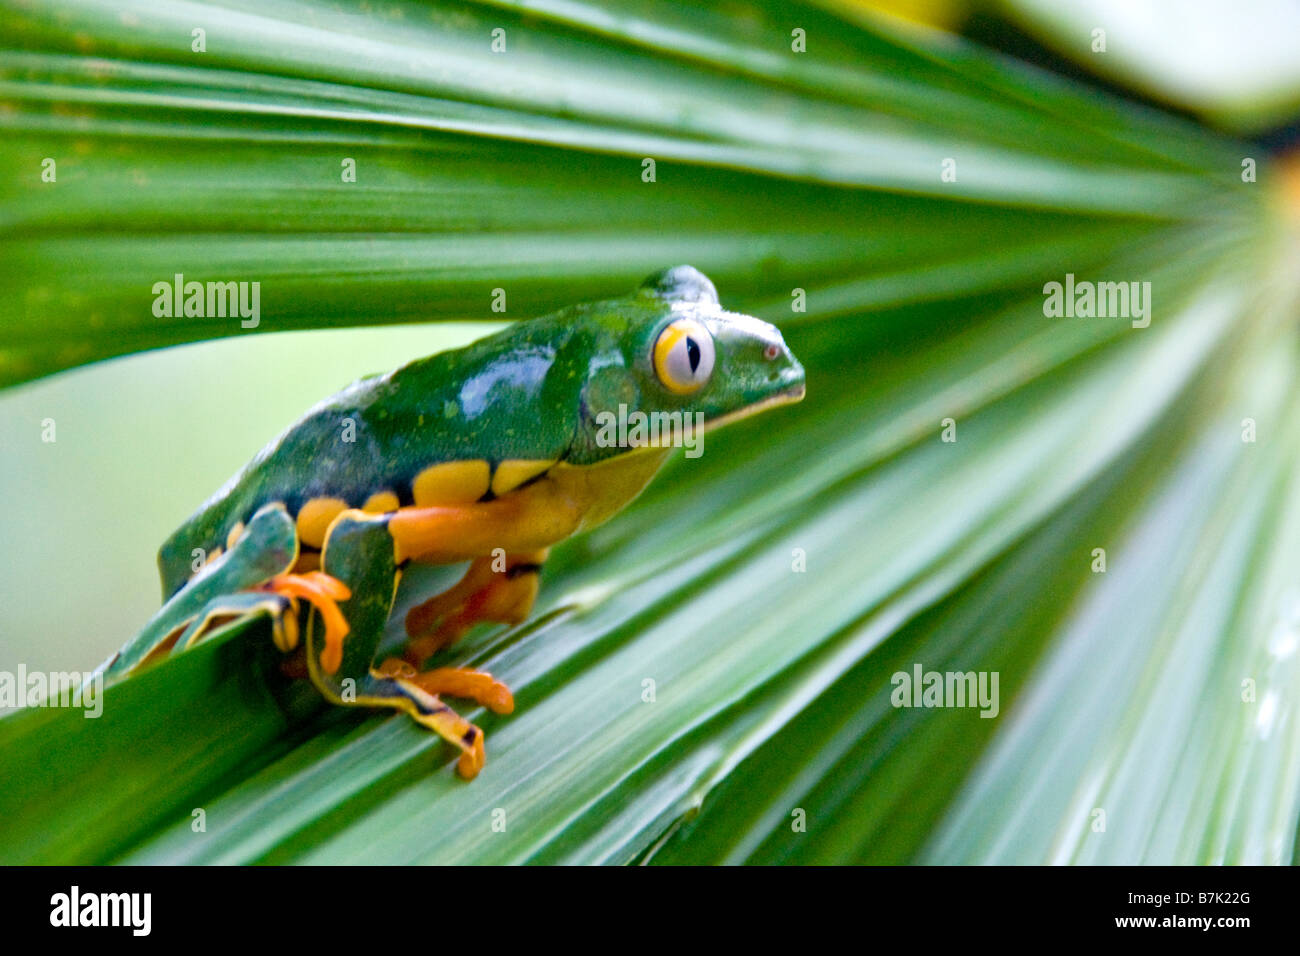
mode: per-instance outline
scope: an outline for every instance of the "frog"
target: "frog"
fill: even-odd
[[[484,732],[443,702],[444,697],[468,699],[500,715],[514,711],[513,691],[486,671],[427,664],[478,624],[515,626],[528,619],[538,596],[542,567],[554,545],[603,524],[634,500],[688,436],[697,444],[707,430],[804,398],[806,374],[774,324],[722,308],[714,284],[696,268],[682,264],[654,274],[627,296],[577,305],[507,326],[462,348],[441,351],[385,373],[360,379],[312,408],[265,447],[169,536],[158,552],[163,606],[98,672],[109,685],[194,647],[231,624],[265,618],[274,647],[332,704],[401,710],[458,749],[457,772],[472,780],[486,764]],[[405,642],[387,657],[379,652],[402,576],[412,564],[465,565],[458,582],[411,607],[405,618]],[[666,424],[663,428],[611,427],[647,415]]]

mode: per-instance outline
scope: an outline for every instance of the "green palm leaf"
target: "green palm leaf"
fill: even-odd
[[[104,588],[123,597],[106,617],[51,555],[45,634],[28,623],[5,642],[6,661],[38,662],[52,638],[89,666],[130,628],[86,639],[78,620],[143,621],[150,598],[137,586],[168,527],[312,397],[396,351],[473,334],[462,326],[365,333],[262,339],[259,332],[455,319],[506,320],[622,290],[666,263],[690,261],[714,277],[726,303],[779,322],[809,373],[806,403],[709,436],[703,459],[676,462],[625,515],[556,551],[534,620],[510,632],[481,631],[454,654],[511,682],[520,706],[512,718],[472,715],[488,730],[489,766],[470,786],[454,778],[443,744],[402,719],[333,710],[279,676],[265,632],[245,627],[111,690],[98,721],[69,710],[35,710],[0,721],[0,765],[17,785],[0,792],[0,848],[13,861],[250,862],[984,862],[1290,862],[1295,844],[1300,723],[1288,697],[1297,677],[1296,383],[1297,232],[1274,165],[1243,183],[1241,160],[1255,149],[962,45],[931,46],[813,5],[649,3],[316,4],[6,4],[0,70],[3,177],[0,378],[12,384],[115,355],[229,335],[248,340],[98,366],[8,392],[3,437],[19,458],[0,490],[30,503],[42,484],[65,495],[1,526],[24,565],[85,481],[77,446],[38,458],[30,422],[64,399],[60,428],[86,430],[107,389],[164,380],[193,451],[124,462]],[[262,321],[153,315],[151,287],[175,275],[262,282]],[[1152,322],[1044,316],[1043,284],[1065,277],[1152,283]],[[913,668],[999,673],[1000,713],[892,706],[892,675]],[[100,541],[104,509],[87,509],[85,539]],[[41,181],[44,158],[56,159],[57,182]],[[187,416],[230,416],[197,431]]]

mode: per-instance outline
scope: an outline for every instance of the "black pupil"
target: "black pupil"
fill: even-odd
[[[696,341],[688,336],[686,340],[686,345],[689,363],[692,374],[695,374],[699,365],[701,354],[700,347]]]

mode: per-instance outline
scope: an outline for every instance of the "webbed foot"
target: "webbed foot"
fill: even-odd
[[[380,675],[399,678],[433,695],[443,694],[472,700],[499,714],[508,714],[514,711],[514,701],[512,693],[507,685],[485,672],[464,668],[443,667],[420,672],[407,662],[397,658],[388,658],[375,672]]]

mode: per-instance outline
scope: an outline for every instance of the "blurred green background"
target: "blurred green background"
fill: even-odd
[[[326,394],[363,375],[395,367],[415,356],[458,346],[496,327],[489,323],[444,323],[409,327],[253,336],[113,360],[0,393],[0,441],[19,466],[0,471],[0,496],[25,505],[6,510],[0,522],[4,639],[0,646],[0,669],[85,670],[114,651],[157,610],[160,598],[158,574],[152,558],[162,540],[278,432]],[[55,442],[43,442],[44,420],[55,421]]]

